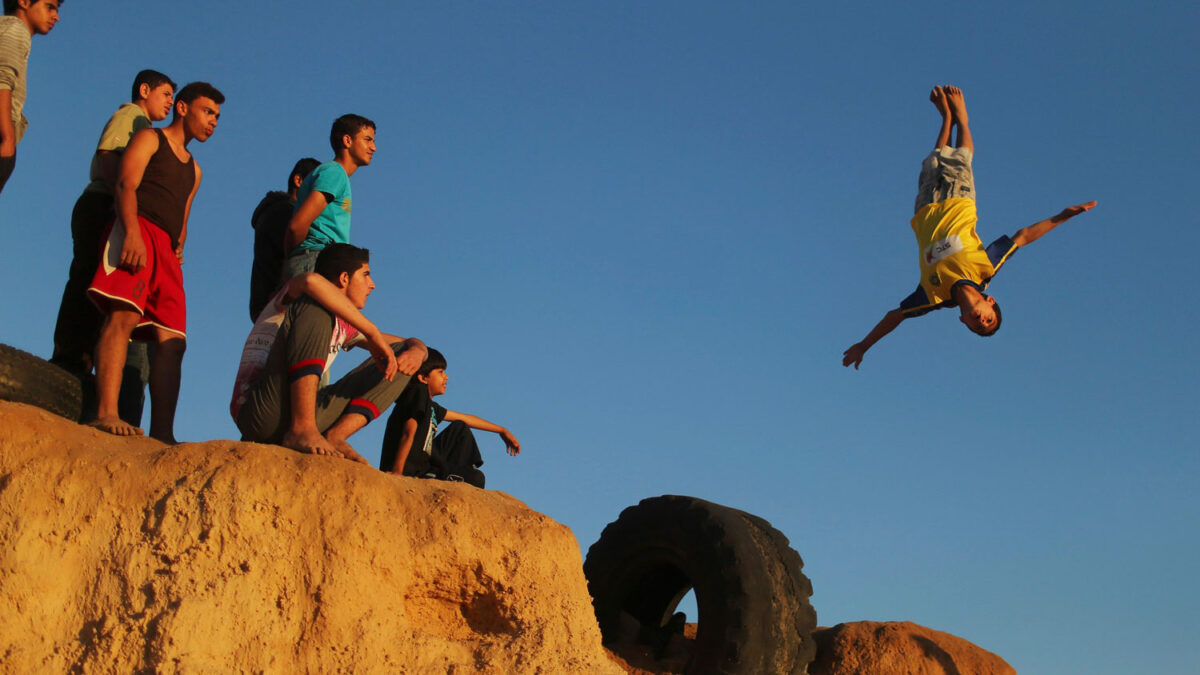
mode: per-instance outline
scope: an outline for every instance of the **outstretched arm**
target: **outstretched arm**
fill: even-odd
[[[1012,238],[1015,245],[1019,247],[1032,243],[1066,221],[1097,206],[1097,201],[1093,200],[1086,203],[1068,207],[1058,214],[1050,218],[1021,229]]]
[[[897,327],[905,318],[903,312],[898,308],[888,312],[868,334],[863,340],[853,345],[844,352],[843,366],[848,366],[852,364],[858,369],[866,352],[878,341]]]
[[[470,427],[499,434],[505,443],[508,454],[514,456],[520,453],[520,442],[505,428],[473,415],[447,410],[445,420],[450,421],[463,421]]]

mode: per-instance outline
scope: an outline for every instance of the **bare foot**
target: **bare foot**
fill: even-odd
[[[930,96],[930,100],[935,106],[943,118],[948,118],[951,114],[949,103],[947,101],[945,92],[942,86],[935,86],[931,91]]]
[[[114,435],[121,436],[139,436],[144,435],[143,429],[132,425],[115,416],[105,416],[88,423],[89,426]]]
[[[281,442],[283,446],[302,453],[326,456],[339,457],[343,455],[316,430],[296,433],[290,431],[286,433]]]
[[[943,89],[947,103],[954,117],[954,119],[960,126],[968,123],[968,117],[964,98],[962,90],[956,86],[946,85]]]
[[[338,441],[331,441],[329,442],[340,452],[342,457],[354,461],[364,464],[369,465],[368,461],[358,453],[344,440]]]

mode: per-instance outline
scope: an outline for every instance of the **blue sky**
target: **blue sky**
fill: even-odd
[[[70,249],[69,218],[99,132],[140,68],[162,69],[178,81],[209,80],[229,98],[211,141],[191,146],[205,174],[192,213],[185,274],[191,320],[176,435],[190,441],[238,437],[226,408],[243,339],[254,207],[302,155],[328,159],[328,125],[339,114],[356,111],[377,121],[379,153],[355,178],[354,242],[370,248],[377,288],[366,311],[387,332],[422,337],[450,360],[447,406],[508,425],[524,444],[521,457],[508,458],[494,435],[482,439],[489,484],[570,526],[585,550],[621,509],[647,496],[689,494],[757,513],[785,533],[805,560],[820,621],[909,620],[971,639],[1026,673],[1184,673],[1199,670],[1196,567],[1200,565],[1197,434],[1188,428],[1198,411],[1193,251],[1200,245],[1193,203],[1200,83],[1193,42],[1200,11],[1184,3],[826,3],[606,2],[445,3],[361,2],[331,12],[329,3],[208,3],[179,7],[117,0],[104,4],[69,1],[53,34],[34,39],[27,115],[32,122],[0,205],[6,255],[1,341],[47,356]],[[992,239],[1091,198],[1101,204],[1015,256],[990,287],[1006,311],[1003,331],[987,341],[970,335],[949,311],[908,322],[870,351],[859,372],[841,368],[840,355],[915,286],[917,265],[909,220],[920,160],[934,143],[938,119],[926,96],[936,82],[964,87],[974,129],[981,236]],[[359,450],[377,460],[382,423],[356,437]],[[353,352],[338,359],[339,373],[357,361]]]

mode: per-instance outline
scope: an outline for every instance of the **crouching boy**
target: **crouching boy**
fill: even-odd
[[[370,275],[368,250],[345,244],[333,244],[323,250],[317,258],[315,272],[293,277],[272,299],[247,337],[234,388],[230,411],[245,440],[282,445],[301,452],[332,456],[367,463],[347,442],[348,437],[379,416],[398,397],[427,354],[424,344],[416,338],[402,338],[384,334],[360,312],[375,285]],[[339,350],[358,346],[368,349],[372,356],[339,380],[323,388],[318,384]]]
[[[460,480],[480,488],[485,487],[485,476],[479,469],[483,462],[471,428],[498,433],[504,442],[508,453],[514,456],[520,453],[520,442],[505,428],[473,415],[448,410],[431,399],[446,392],[448,380],[445,357],[435,349],[428,349],[428,357],[397,401],[386,427],[380,465],[383,471],[409,476],[430,477],[445,480]],[[452,423],[435,437],[436,428],[444,420]]]

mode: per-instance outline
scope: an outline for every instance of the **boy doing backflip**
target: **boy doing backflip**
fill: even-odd
[[[888,312],[863,340],[844,351],[843,365],[858,368],[866,352],[908,317],[920,316],[932,310],[955,306],[960,309],[960,321],[979,336],[990,336],[1000,328],[1001,313],[995,299],[984,293],[987,285],[998,270],[1017,249],[1033,242],[1067,220],[1094,207],[1095,201],[1069,207],[1052,217],[1019,230],[1012,237],[1004,236],[984,247],[976,232],[977,219],[972,164],[974,147],[962,90],[953,86],[934,86],[929,98],[943,117],[934,150],[922,164],[912,226],[918,245],[921,277],[917,289],[900,303],[899,307]],[[955,126],[958,132],[955,147],[950,147],[951,132]]]
[[[186,147],[192,140],[207,141],[216,129],[224,96],[208,83],[194,82],[178,91],[172,123],[164,129],[144,129],[133,136],[123,155],[116,190],[116,218],[105,237],[100,263],[87,293],[106,316],[96,348],[97,418],[91,425],[115,435],[141,435],[143,430],[119,419],[118,400],[129,339],[151,341],[155,350],[150,376],[151,415],[150,436],[174,444],[173,425],[180,384],[182,358],[186,347],[186,309],[181,267],[190,209],[201,180],[201,170]]]
[[[234,387],[230,412],[244,440],[282,445],[298,451],[366,462],[347,442],[348,437],[370,422],[395,401],[426,356],[425,344],[415,338],[401,338],[382,333],[361,311],[375,285],[371,277],[368,250],[345,244],[332,244],[321,251],[315,263],[316,273],[306,273],[290,279],[263,310],[246,340]],[[322,388],[319,383],[339,350],[359,346],[369,350],[373,356],[338,381]]]

